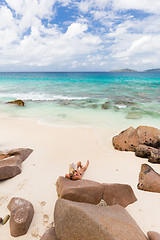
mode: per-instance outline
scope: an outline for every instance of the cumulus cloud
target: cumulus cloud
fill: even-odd
[[[113,0],[113,6],[114,8],[120,10],[118,9],[123,9],[127,10],[130,9],[134,9],[143,11],[151,13],[155,13],[159,14],[160,10],[160,1],[158,0],[152,0],[154,1],[146,0],[140,0],[142,1],[136,0]]]
[[[160,5],[159,0],[153,0],[151,5],[149,0],[129,0],[55,0],[6,0],[0,7],[0,70],[6,69],[27,70],[51,70],[49,71],[64,70],[108,70],[118,68],[128,67],[142,69],[150,67],[159,67],[160,55]],[[59,12],[60,6],[65,11],[72,15],[69,20],[58,22]],[[137,10],[139,15],[134,14]]]
[[[155,13],[159,14],[160,8],[160,1],[158,0],[152,0],[154,1],[148,0],[140,0],[142,1],[136,0],[82,0],[78,5],[81,11],[86,13],[88,11],[91,9],[97,9],[102,10],[108,8],[112,8],[112,10],[127,10],[132,9],[144,11],[144,12]]]
[[[21,14],[21,17],[13,17],[13,14],[11,10],[5,6],[1,7],[0,22],[0,36],[2,36],[0,39],[0,64],[2,67],[6,65],[12,65],[14,64],[17,68],[26,66],[31,67],[40,67],[49,66],[53,65],[55,71],[59,67],[70,64],[69,68],[73,67],[71,62],[76,61],[77,56],[81,56],[89,54],[91,52],[95,52],[100,42],[99,36],[95,36],[88,32],[87,33],[88,28],[87,24],[82,21],[77,21],[70,24],[67,29],[66,32],[62,32],[60,28],[58,28],[56,24],[50,24],[46,27],[42,22],[42,19],[40,15],[41,11],[24,11],[20,7],[23,1],[12,4],[12,8],[16,11],[16,14]],[[24,34],[27,29],[28,33]],[[37,4],[36,0],[33,4]],[[48,8],[48,15],[50,11]],[[28,9],[29,5],[25,8]],[[47,13],[47,9],[45,13]]]

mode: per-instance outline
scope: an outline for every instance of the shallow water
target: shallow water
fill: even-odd
[[[160,73],[0,73],[0,112],[13,117],[36,117],[41,124],[55,124],[69,126],[78,126],[76,125],[101,127],[110,126],[115,126],[118,124],[126,125],[143,123],[155,125],[159,125],[160,115]],[[25,101],[25,107],[19,107],[6,104],[6,102],[15,99],[21,99]]]

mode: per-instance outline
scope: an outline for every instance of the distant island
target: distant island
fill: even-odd
[[[121,72],[127,73],[134,72],[149,72],[147,73],[152,72],[160,72],[160,68],[152,69],[150,69],[142,71],[138,71],[131,69],[129,69],[125,68],[127,69],[123,69],[108,71],[113,73],[116,72],[114,73]]]
[[[119,70],[114,70],[109,72],[138,72],[136,70],[128,69],[121,69]]]
[[[160,72],[160,68],[155,68],[157,69],[150,69],[143,71],[146,72]]]

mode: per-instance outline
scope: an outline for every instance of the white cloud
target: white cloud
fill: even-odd
[[[109,5],[110,5],[111,1],[109,0],[82,0],[81,2],[77,4],[81,12],[86,13],[91,9],[94,8],[99,8],[97,9],[102,10]]]
[[[160,1],[158,0],[151,0],[153,1],[149,0],[113,0],[113,7],[118,10],[123,9],[127,10],[130,9],[134,9],[144,11],[150,13],[155,13],[159,14],[160,10]]]
[[[50,19],[48,18],[53,17],[54,13],[52,10],[52,8],[55,2],[55,0],[13,0],[6,0],[7,3],[10,8],[15,11],[16,16],[18,17],[14,19],[14,20],[18,26],[18,30],[20,34],[21,34],[27,30],[28,28],[32,26],[33,20],[35,17],[41,19],[45,18]]]
[[[0,20],[1,18],[0,25],[0,29],[2,29],[7,28],[11,26],[13,22],[13,17],[11,12],[9,8],[8,10],[8,8],[4,6],[0,8]]]
[[[8,44],[10,44],[18,39],[17,28],[16,24],[14,23],[14,19],[11,12],[7,7],[3,6],[0,10],[0,46],[1,48],[5,48]]]
[[[65,35],[70,38],[74,37],[78,35],[80,35],[88,29],[87,24],[83,24],[79,23],[75,22],[77,23],[73,23],[69,26],[67,31]]]
[[[131,9],[144,11],[150,13],[154,13],[159,14],[160,10],[160,1],[158,0],[118,0],[82,0],[78,5],[80,10],[85,13],[91,9],[105,10],[103,9],[109,10],[109,8],[113,8],[111,9],[115,11],[120,10],[127,10]]]
[[[88,28],[86,23],[76,22],[70,24],[67,31],[63,34],[54,24],[49,28],[45,28],[40,19],[36,17],[33,17],[31,25],[31,30],[29,34],[19,39],[15,37],[15,40],[19,40],[13,44],[10,42],[14,35],[12,31],[8,28],[2,30],[2,35],[4,35],[5,31],[9,31],[10,34],[9,41],[5,47],[0,50],[0,54],[1,58],[0,63],[2,65],[10,65],[14,64],[16,68],[26,66],[33,67],[31,66],[41,67],[51,65],[55,65],[54,70],[56,70],[57,65],[61,66],[68,65],[70,61],[77,62],[76,58],[79,56],[80,58],[86,54],[93,52],[97,49],[100,42],[100,38],[86,32]],[[5,59],[4,56],[9,56]],[[20,23],[17,28],[21,26]],[[76,59],[73,61],[74,57]],[[19,32],[19,29],[16,30]],[[76,64],[73,65],[76,66]]]
[[[52,8],[56,0],[6,0],[7,4],[14,10],[15,10],[16,14],[24,15],[29,12],[32,16],[32,17],[36,16],[42,18],[47,18],[51,16],[52,14]]]
[[[8,70],[12,66],[18,70],[23,69],[39,69],[45,67],[51,70],[69,70],[73,68],[76,70],[107,70],[117,67],[121,68],[126,67],[143,69],[148,67],[158,67],[160,60],[160,4],[159,0],[153,0],[151,5],[150,0],[84,0],[80,1],[74,0],[6,0],[9,7],[2,5],[0,7],[0,69],[3,70],[3,67],[8,66]],[[64,31],[63,27],[56,25],[56,19],[46,26],[43,23],[43,19],[54,19],[57,6],[55,3],[62,6],[71,9],[77,7],[80,11],[78,17],[73,11],[74,19],[67,21],[67,30]],[[134,9],[143,11],[152,14],[140,19],[133,16],[125,11],[130,9]]]

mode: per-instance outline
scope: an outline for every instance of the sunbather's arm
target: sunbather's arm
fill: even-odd
[[[77,164],[77,171],[78,169],[78,168],[82,168],[83,167],[81,163],[81,162],[80,160]]]

